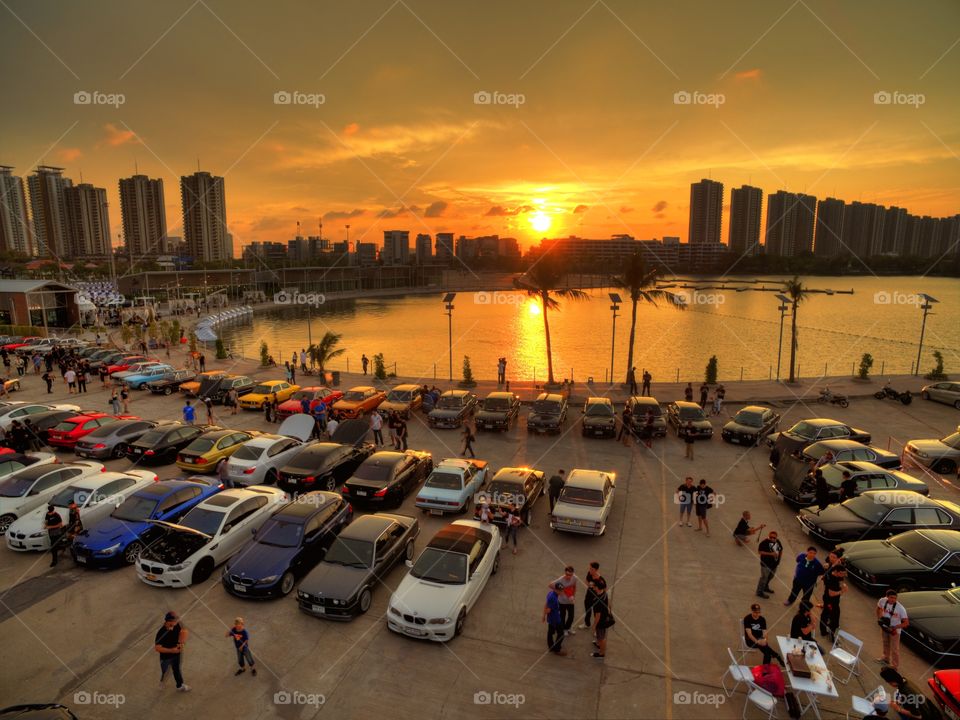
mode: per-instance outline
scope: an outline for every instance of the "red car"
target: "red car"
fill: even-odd
[[[941,670],[934,672],[933,676],[928,680],[928,684],[945,717],[955,720],[960,717],[960,670],[954,669],[950,670]]]
[[[277,411],[279,419],[284,419],[294,414],[302,413],[302,399],[308,399],[311,414],[318,404],[323,404],[328,411],[333,403],[343,397],[342,391],[329,389],[323,386],[308,386],[296,391],[288,400],[278,405]]]
[[[99,427],[115,422],[120,419],[140,419],[136,416],[128,415],[110,415],[99,412],[90,412],[65,419],[48,431],[48,444],[59,447],[68,448],[74,448],[78,440]]]
[[[13,351],[21,347],[25,347],[33,344],[41,339],[39,336],[31,336],[27,337],[22,337],[19,341],[7,344],[2,347],[8,351]]]
[[[131,355],[120,359],[115,363],[108,366],[107,371],[110,374],[127,370],[133,364],[144,362],[156,362],[156,360],[142,355]]]

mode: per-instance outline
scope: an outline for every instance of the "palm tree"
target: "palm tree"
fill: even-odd
[[[539,299],[544,325],[548,373],[547,383],[551,385],[555,384],[552,360],[552,350],[548,316],[548,310],[559,310],[560,303],[557,298],[573,300],[585,300],[588,296],[582,290],[560,286],[566,276],[560,264],[553,259],[546,256],[535,262],[523,275],[514,279],[514,286],[528,295]]]
[[[798,347],[797,336],[797,311],[800,304],[808,296],[808,289],[803,285],[798,276],[794,276],[791,280],[787,281],[784,288],[784,292],[791,300],[792,309],[791,320],[791,341],[789,383],[795,382],[795,370],[796,352]]]
[[[642,302],[656,306],[659,300],[666,300],[679,310],[685,310],[686,306],[680,297],[674,293],[656,288],[656,279],[659,273],[658,269],[648,267],[640,252],[636,252],[628,259],[621,275],[611,278],[612,285],[629,292],[632,306],[630,332],[626,372],[628,373],[633,366],[637,309],[638,303]]]
[[[345,353],[345,349],[341,348],[335,349],[343,335],[327,331],[319,343],[311,344],[307,350],[311,360],[311,365],[316,365],[321,373],[325,371],[325,364],[333,359],[342,355]]]

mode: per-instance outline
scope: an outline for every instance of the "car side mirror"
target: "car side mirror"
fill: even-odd
[[[255,537],[256,537],[257,533],[257,528],[251,528],[251,535]]]
[[[413,568],[414,564],[413,561],[408,559],[409,560],[405,560],[405,563],[406,567],[411,568]]]

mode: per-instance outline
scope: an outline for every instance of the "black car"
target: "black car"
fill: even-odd
[[[408,493],[417,488],[433,469],[432,455],[427,452],[408,450],[404,452],[384,451],[376,452],[361,463],[355,472],[344,484],[341,490],[344,496],[358,506],[388,506],[399,507]]]
[[[840,490],[844,472],[848,472],[855,485],[854,494],[858,495],[866,491],[875,490],[892,490],[909,491],[923,495],[929,495],[929,487],[923,482],[901,471],[885,469],[867,462],[844,461],[822,465],[820,469],[829,489],[828,500],[832,503],[840,501]],[[774,472],[773,489],[779,497],[789,503],[799,507],[812,505],[817,502],[814,478],[811,474],[809,462],[795,456],[789,456],[781,460]]]
[[[144,464],[166,464],[176,460],[178,453],[202,434],[209,430],[220,430],[219,426],[195,425],[190,426],[179,423],[161,425],[146,432],[136,441],[127,446],[127,456],[131,461]]]
[[[477,494],[478,506],[486,502],[494,512],[493,522],[500,525],[505,524],[506,513],[513,503],[519,511],[524,525],[530,524],[532,506],[545,493],[545,477],[544,472],[525,467],[505,467],[498,470],[486,488]]]
[[[300,609],[312,615],[337,620],[349,620],[371,608],[373,590],[397,563],[414,558],[414,542],[419,533],[419,523],[417,519],[403,515],[377,513],[358,518],[343,530],[331,546],[321,563],[302,581],[297,594]]]
[[[676,401],[667,405],[667,420],[679,437],[683,434],[692,433],[694,438],[713,438],[713,427],[705,412],[696,402]]]
[[[181,384],[188,381],[193,380],[196,376],[195,372],[187,368],[183,368],[166,373],[158,379],[150,381],[145,385],[152,393],[157,394],[170,395],[178,391]]]
[[[632,396],[626,401],[626,406],[630,411],[630,420],[634,433],[641,436],[646,429],[648,412],[652,417],[653,421],[653,437],[665,437],[667,433],[667,427],[661,406],[656,398],[649,396]]]
[[[792,454],[801,452],[810,445],[823,440],[838,439],[848,439],[867,444],[871,442],[871,435],[867,432],[835,420],[824,418],[815,418],[801,421],[797,423],[787,431],[768,435],[767,441],[781,457]],[[772,457],[771,462],[775,464]]]
[[[528,432],[543,433],[561,433],[568,411],[568,402],[565,395],[553,393],[540,393],[534,402],[530,412],[527,417],[527,426]]]
[[[864,461],[888,469],[899,470],[903,465],[899,454],[890,451],[864,444],[855,440],[841,439],[834,439],[816,442],[806,447],[802,452],[802,457],[808,461],[818,461],[828,452],[832,453],[834,462],[847,461]]]
[[[443,393],[437,403],[436,407],[428,413],[428,422],[431,427],[440,428],[456,428],[461,426],[466,419],[470,417],[477,405],[478,399],[476,395],[466,390],[450,390]]]
[[[520,408],[520,398],[512,392],[491,392],[484,400],[480,408],[475,414],[474,419],[477,430],[508,430],[518,417]]]
[[[617,428],[616,412],[612,402],[609,398],[601,397],[588,397],[582,411],[581,434],[585,437],[615,437]]]
[[[859,585],[878,595],[890,587],[902,592],[917,590],[938,590],[949,589],[960,585],[960,531],[925,529],[908,531],[884,540],[864,540],[844,544],[844,557],[851,579]]]
[[[89,369],[91,373],[96,373],[104,365],[109,366],[114,364],[121,359],[130,355],[130,353],[117,351],[112,351],[89,363]]]
[[[765,437],[776,430],[782,416],[770,408],[753,405],[743,408],[724,426],[721,432],[722,439],[730,443],[750,446],[757,445]]]
[[[960,529],[960,506],[952,502],[935,500],[913,492],[897,490],[884,491],[869,491],[842,503],[831,505],[822,510],[802,509],[797,517],[803,531],[825,545],[830,546],[844,542],[867,539],[879,539],[912,529]]]
[[[30,414],[28,418],[35,431],[42,443],[46,444],[48,439],[48,431],[52,429],[62,421],[68,418],[75,417],[80,413],[70,410],[51,410]]]
[[[277,486],[289,493],[301,493],[319,489],[333,491],[353,475],[362,462],[366,460],[375,450],[374,445],[364,441],[370,426],[362,420],[353,419],[345,421],[338,426],[330,442],[315,443],[298,452],[287,464],[280,469]]]
[[[205,390],[202,386],[199,393],[199,398],[204,398],[208,397],[216,404],[223,404],[228,392],[232,389],[237,391],[237,395],[240,396],[250,393],[257,384],[250,378],[246,376],[229,376],[220,379]]]
[[[921,649],[936,664],[942,664],[947,667],[957,667],[960,663],[960,588],[954,588],[946,591],[907,592],[899,595],[898,600],[907,612],[909,623],[901,632],[907,642]]]
[[[324,492],[310,492],[283,506],[273,513],[251,539],[225,565],[221,579],[224,588],[233,595],[246,598],[267,598],[285,596],[293,590],[296,580],[311,570],[321,559],[339,532],[351,522],[353,515],[352,506],[336,493]]]

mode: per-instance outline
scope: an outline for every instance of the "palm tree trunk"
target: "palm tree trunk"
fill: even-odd
[[[632,306],[631,323],[629,340],[627,365],[625,373],[625,382],[628,382],[628,375],[633,365],[635,334],[637,315],[638,298],[632,296]],[[611,376],[611,383],[613,382],[613,378]]]
[[[554,378],[552,360],[552,352],[550,332],[548,318],[547,291],[541,291],[541,306],[544,323],[546,352],[548,368],[548,384],[554,384]]]
[[[791,323],[791,343],[790,364],[789,383],[795,383],[795,366],[797,343],[797,304],[796,301],[793,305]]]

